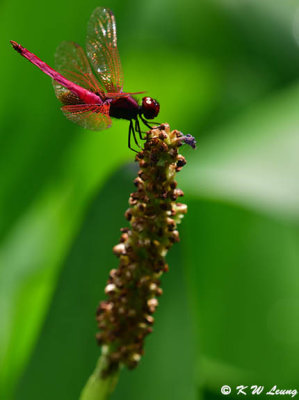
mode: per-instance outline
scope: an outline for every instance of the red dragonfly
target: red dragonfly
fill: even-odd
[[[129,120],[128,147],[135,151],[131,146],[131,134],[136,144],[140,148],[136,136],[136,131],[143,140],[139,119],[148,127],[152,128],[147,120],[155,118],[159,114],[160,104],[151,97],[144,97],[140,106],[133,95],[145,92],[123,93],[123,75],[117,45],[117,39],[115,18],[111,10],[99,7],[93,11],[88,24],[86,48],[87,58],[82,47],[74,42],[63,42],[58,46],[55,56],[56,70],[53,69],[35,55],[14,41],[11,41],[12,46],[24,57],[53,79],[53,84],[56,95],[63,105],[62,110],[68,119],[87,129],[99,131],[108,128],[112,125],[111,117]]]

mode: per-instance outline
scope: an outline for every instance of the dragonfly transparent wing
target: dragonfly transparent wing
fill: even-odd
[[[58,47],[55,54],[55,64],[56,70],[69,80],[86,89],[92,92],[97,93],[100,95],[103,91],[92,71],[91,67],[83,49],[81,46],[73,42],[62,42]],[[53,84],[56,95],[60,100],[68,94],[69,90],[65,88],[53,80]],[[78,100],[73,103],[79,102]]]
[[[123,74],[117,46],[117,38],[115,18],[111,10],[99,7],[94,10],[91,16],[88,24],[87,33],[87,41],[86,45],[87,53],[89,59],[100,83],[105,92],[114,93],[122,92],[123,84]]]
[[[66,105],[61,108],[63,112],[68,119],[84,128],[97,131],[106,129],[110,127],[112,123],[109,114],[110,104],[99,105],[95,104],[91,105],[81,104],[76,104],[74,105]]]

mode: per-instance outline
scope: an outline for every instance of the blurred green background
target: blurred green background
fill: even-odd
[[[116,15],[119,49],[125,76],[125,91],[146,91],[161,102],[159,121],[170,123],[171,127],[196,136],[198,149],[181,148],[188,162],[178,178],[180,187],[185,191],[189,212],[180,227],[181,242],[172,249],[168,257],[170,272],[162,278],[164,292],[157,312],[154,332],[147,340],[144,359],[135,371],[123,371],[112,400],[170,400],[220,399],[222,385],[239,385],[262,385],[269,390],[274,384],[283,389],[299,388],[299,229],[299,0],[209,0],[161,1],[114,0],[103,3],[93,0],[53,1],[48,3],[32,0],[24,2],[3,0],[0,6],[1,25],[0,172],[0,398],[4,400],[77,400],[81,389],[93,369],[99,353],[94,337],[96,331],[95,312],[98,302],[104,298],[103,289],[110,269],[118,264],[110,249],[119,239],[119,228],[126,225],[123,215],[136,171],[132,162],[134,154],[127,149],[128,123],[116,120],[111,129],[99,133],[84,131],[64,118],[48,78],[10,48],[9,40],[16,40],[53,66],[55,48],[63,40],[73,40],[84,45],[88,18],[96,6],[110,7]]]

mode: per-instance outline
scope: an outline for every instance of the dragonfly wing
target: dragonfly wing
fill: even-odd
[[[68,119],[84,128],[97,131],[106,129],[110,127],[112,123],[109,115],[109,111],[110,105],[108,104],[99,105],[97,104],[88,105],[84,104],[77,104],[73,105],[66,105],[61,108],[63,112]]]
[[[86,89],[92,92],[101,94],[103,91],[92,71],[91,67],[82,47],[74,42],[62,42],[58,47],[55,54],[55,64],[56,70],[69,80]],[[70,93],[69,90],[60,85],[54,80],[53,84],[56,95],[61,101]],[[78,103],[78,99],[74,98],[74,104]],[[72,96],[78,97],[73,94]]]
[[[117,38],[115,18],[111,10],[99,7],[94,10],[91,16],[88,24],[87,33],[87,42],[86,44],[87,54],[101,85],[106,92],[113,93],[121,92],[123,87],[123,76],[121,64],[117,47]]]
[[[142,92],[130,92],[114,93],[105,93],[106,97],[109,98],[114,99],[123,97],[127,97],[136,95],[146,93],[145,91],[140,91]]]

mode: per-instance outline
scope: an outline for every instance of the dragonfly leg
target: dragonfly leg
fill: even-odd
[[[154,124],[155,125],[159,126],[162,124],[158,122],[154,122],[154,121],[150,123],[146,120],[140,115],[140,117],[142,121],[144,124],[145,125],[150,129],[153,129]]]
[[[137,131],[139,135],[140,140],[146,140],[146,136],[144,137],[143,138],[142,133],[146,133],[144,132],[142,132],[140,126],[139,120],[136,117],[135,124],[135,131]]]
[[[132,124],[132,132],[135,143],[137,146],[138,147],[142,150],[142,147],[140,146],[136,137],[136,133],[134,128],[133,125],[133,121]]]
[[[133,124],[131,119],[130,122],[129,127],[128,142],[128,148],[133,151],[136,152],[137,152],[136,150],[131,147],[131,136],[133,129]]]
[[[129,149],[137,153],[138,153],[138,151],[132,148],[131,145],[131,135],[132,135],[136,145],[141,149],[142,149],[140,145],[139,145],[137,140],[136,135],[133,124],[133,122],[134,121],[130,120],[129,130],[128,141],[128,145]]]

